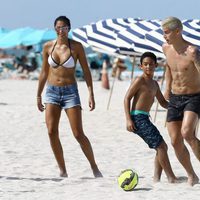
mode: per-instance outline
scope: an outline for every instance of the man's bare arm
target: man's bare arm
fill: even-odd
[[[192,46],[189,46],[188,50],[190,51],[188,51],[190,56],[191,56],[191,60],[195,63],[194,64],[200,74],[200,52],[197,47],[190,45]]]
[[[171,92],[172,78],[170,67],[169,68],[168,64],[166,64],[165,69],[165,73],[166,87],[164,94],[165,99],[168,100]]]
[[[200,52],[197,48],[195,51],[194,62],[195,66],[200,74]]]

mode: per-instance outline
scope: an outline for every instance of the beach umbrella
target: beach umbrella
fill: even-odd
[[[183,35],[184,39],[190,42],[195,45],[199,48],[200,48],[200,20],[195,19],[193,20],[184,20],[182,21],[183,25]]]
[[[94,49],[98,51],[103,51],[106,53],[115,54],[116,50],[116,49],[120,47],[120,44],[116,43],[116,37],[118,32],[123,30],[129,27],[132,24],[142,19],[124,18],[117,18],[115,19],[111,19],[101,20],[95,23],[90,24],[78,29],[73,30],[73,34],[72,38],[80,42],[85,46],[90,46]]]
[[[31,45],[33,45],[45,42],[51,40],[55,39],[56,38],[56,34],[54,30],[46,29],[42,29],[44,30],[35,30],[29,34],[22,38],[21,43],[21,44],[26,46]]]
[[[182,21],[183,25],[183,38],[188,41],[192,43],[198,47],[199,49],[200,47],[200,21],[198,20],[184,20]],[[161,52],[162,52],[162,45],[165,41],[165,39],[163,37],[163,32],[161,27],[157,29],[149,32],[150,33],[146,33],[145,37],[147,44],[151,46]]]
[[[82,43],[83,46],[87,48],[88,46],[89,48],[89,45],[87,39],[87,35],[86,30],[87,24],[86,26],[79,28],[73,29],[72,32],[72,39],[73,39],[81,43]]]
[[[0,27],[0,37],[2,37],[6,35],[10,30],[9,30],[5,28]]]
[[[101,22],[97,22],[97,23],[91,25],[86,28],[87,36],[87,41],[89,45],[96,48],[102,49],[104,50],[112,53],[115,52],[117,47],[118,47],[116,43],[116,33],[113,31],[108,29],[106,30],[101,28],[102,23]]]
[[[139,56],[143,53],[136,52],[133,47],[135,46],[133,44],[131,48],[121,47],[120,47],[116,49],[116,53],[121,55],[128,56]]]
[[[35,29],[28,27],[24,27],[26,28],[21,28],[13,30],[9,32],[2,37],[0,39],[0,48],[11,48],[16,46],[21,45],[21,42],[24,37],[29,34],[33,32],[34,30]]]
[[[164,57],[164,55],[156,49],[150,45],[149,46],[145,40],[145,34],[160,27],[160,21],[156,20],[142,20],[144,21],[139,21],[135,23],[131,24],[132,25],[128,28],[117,33],[117,43],[118,41],[121,45],[130,49],[132,49],[136,52],[140,53],[144,53],[146,51],[150,51],[154,53],[159,57]],[[131,54],[133,53],[131,52],[130,52]]]
[[[117,36],[119,31],[125,30],[131,26],[132,24],[137,22],[141,20],[142,19],[124,18],[115,18],[117,19],[113,19],[101,20],[87,28],[88,43],[92,46],[100,48],[108,51],[112,53],[116,52],[117,48],[118,48],[122,47],[127,48],[127,46],[122,46],[122,42],[121,44],[120,41],[117,41]]]
[[[163,37],[163,33],[162,28],[158,28],[157,30],[153,30],[145,34],[145,40],[148,45],[151,46],[156,49],[160,52],[162,52],[162,45],[165,41]]]

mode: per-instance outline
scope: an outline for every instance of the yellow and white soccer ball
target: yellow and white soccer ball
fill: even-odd
[[[118,177],[118,183],[121,188],[125,191],[130,191],[134,189],[137,185],[139,180],[138,177],[137,173],[135,172],[131,169],[127,169],[123,171],[122,171]]]

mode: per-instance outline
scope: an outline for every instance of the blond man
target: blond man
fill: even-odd
[[[171,141],[178,159],[185,169],[188,175],[188,183],[192,186],[197,183],[198,183],[199,179],[193,169],[190,159],[190,155],[188,150],[184,143],[184,139],[188,143],[198,160],[200,161],[200,142],[195,135],[195,129],[197,125],[200,114],[200,53],[198,49],[192,44],[187,41],[182,37],[182,33],[183,27],[181,22],[178,18],[174,17],[169,17],[162,21],[163,36],[167,42],[163,44],[163,51],[166,57],[167,63],[166,75],[167,85],[165,93],[165,97],[169,98],[169,102],[167,118],[167,126]]]

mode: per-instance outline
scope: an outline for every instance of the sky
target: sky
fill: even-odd
[[[67,16],[71,21],[72,28],[78,28],[91,23],[102,19],[115,18],[128,18],[126,17],[149,19],[163,19],[169,16],[173,16],[177,17],[181,19],[200,19],[200,0],[0,0],[0,26],[5,28],[12,29],[28,26],[35,28],[53,28],[53,24],[56,17],[63,15]]]

